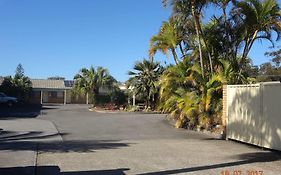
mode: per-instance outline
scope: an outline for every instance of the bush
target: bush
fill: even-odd
[[[0,87],[0,91],[10,96],[13,96],[18,98],[19,102],[27,102],[30,96],[32,91],[32,87],[31,82],[28,78],[24,77],[23,79],[13,78],[10,76],[6,77],[5,77]]]
[[[96,105],[102,105],[107,104],[111,102],[111,98],[110,95],[104,94],[99,94],[96,98]]]
[[[124,92],[118,89],[119,90],[115,90],[111,93],[110,98],[111,103],[113,103],[117,105],[122,105],[126,103],[127,101],[127,97]]]

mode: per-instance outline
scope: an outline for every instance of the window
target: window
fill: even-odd
[[[58,92],[57,93],[57,97],[59,98],[63,98],[64,96],[64,92],[60,91]]]
[[[48,96],[53,98],[57,98],[57,92],[55,91],[50,91],[52,92],[48,92]]]

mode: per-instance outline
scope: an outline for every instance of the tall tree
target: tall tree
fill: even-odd
[[[16,71],[14,77],[8,76],[10,77],[5,77],[3,82],[1,86],[1,91],[2,91],[10,95],[15,96],[20,100],[18,101],[24,102],[28,101],[28,99],[32,90],[32,83],[29,78],[30,77],[25,76],[24,71],[22,64],[19,64],[16,69]]]
[[[254,43],[258,39],[268,39],[273,45],[272,36],[272,32],[276,32],[277,36],[277,39],[279,39],[281,35],[281,21],[280,23],[281,17],[280,8],[278,4],[275,0],[262,0],[264,1],[256,0],[247,0],[245,1],[241,1],[235,4],[233,11],[234,14],[238,16],[242,20],[244,27],[244,34],[243,32],[244,40],[244,48],[242,54],[242,61],[245,61]]]
[[[133,87],[133,91],[138,95],[138,94],[142,94],[145,98],[146,107],[152,107],[155,105],[156,99],[156,95],[158,91],[157,82],[163,70],[163,69],[158,62],[153,62],[150,60],[143,59],[141,62],[136,62],[134,66],[134,71],[130,71],[127,73],[131,76],[127,82],[127,86],[129,86]]]
[[[113,88],[116,81],[109,73],[108,70],[102,67],[97,67],[96,71],[92,65],[89,69],[85,68],[82,68],[79,73],[75,75],[74,80],[75,81],[74,86],[74,90],[81,92],[87,95],[87,103],[89,103],[89,98],[91,99],[90,103],[93,103],[95,106],[97,96],[99,95],[99,90],[101,87],[105,87],[109,89]]]
[[[268,56],[272,57],[271,61],[270,62],[266,62],[260,65],[259,70],[259,75],[257,79],[257,81],[280,81],[281,79],[281,69],[280,65],[281,59],[281,49],[278,49],[278,50],[270,52],[266,52],[265,55]]]
[[[184,126],[185,122],[201,124],[210,122],[213,124],[217,123],[211,120],[216,116],[220,119],[222,91],[222,85],[226,83],[237,84],[252,82],[256,81],[257,73],[258,68],[252,65],[248,55],[255,41],[261,39],[266,39],[273,43],[272,37],[275,32],[278,40],[280,36],[281,26],[280,7],[275,0],[242,0],[244,1],[231,0],[163,0],[164,5],[172,5],[173,12],[171,16],[176,24],[176,30],[184,45],[185,57],[177,65],[169,67],[162,75],[159,82],[160,86],[160,107],[163,111],[172,113],[176,118],[180,122],[178,126]],[[219,14],[214,14],[209,20],[203,19],[202,10],[208,8],[210,3],[214,3],[219,6],[223,11]],[[262,66],[264,72],[275,69],[279,71],[280,59],[278,56],[272,61],[276,64],[266,64]]]
[[[191,65],[188,61],[184,60],[184,61],[173,67],[168,68],[163,74],[160,79],[160,96],[161,102],[160,109],[166,112],[170,112],[175,118],[177,120],[176,127],[185,127],[187,120],[190,126],[202,126],[206,128],[210,126],[210,124],[215,124],[215,115],[221,110],[217,107],[221,104],[220,103],[222,84],[226,84],[226,77],[221,73],[217,73],[213,74],[209,77],[203,77],[200,66],[201,65],[197,64]]]
[[[281,49],[278,49],[278,50],[270,52],[266,52],[265,55],[268,56],[272,57],[271,61],[275,64],[275,67],[280,67],[281,59]]]
[[[170,50],[173,56],[174,60],[174,61],[177,65],[179,61],[176,51],[177,46],[180,45],[181,39],[178,34],[176,25],[172,19],[171,19],[167,22],[163,22],[163,23],[160,30],[158,34],[153,36],[150,40],[150,42],[149,55],[153,62],[153,57],[158,50],[159,50],[163,53],[168,56],[168,50]]]
[[[210,71],[213,72],[213,65],[211,56],[210,52],[209,48],[210,49],[205,40],[204,35],[201,24],[201,20],[202,12],[203,8],[207,6],[210,1],[208,0],[171,0],[171,4],[174,6],[173,11],[174,15],[186,16],[185,19],[191,19],[187,16],[191,16],[193,20],[195,29],[199,53],[199,57],[201,69],[202,72],[204,77],[204,65],[202,49],[202,45],[204,44],[206,48],[206,51],[209,62]],[[164,5],[167,5],[169,1],[165,0],[163,1]]]

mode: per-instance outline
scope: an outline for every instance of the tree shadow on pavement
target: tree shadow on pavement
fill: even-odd
[[[15,118],[35,118],[44,113],[41,111],[46,110],[57,109],[57,107],[41,106],[43,105],[37,104],[17,104],[11,107],[1,104],[0,107],[0,120],[9,120]]]
[[[14,167],[4,168],[0,168],[0,174],[3,175],[125,175],[125,171],[130,170],[126,168],[113,169],[103,170],[99,170],[81,171],[77,171],[61,172],[60,168],[57,166],[36,166],[38,167],[33,166],[30,166],[26,167]]]
[[[217,164],[209,165],[205,165],[201,166],[193,167],[179,169],[160,171],[156,172],[144,173],[138,175],[166,175],[183,173],[196,172],[200,171],[209,170],[220,168],[224,168],[236,166],[245,165],[254,163],[265,162],[272,162],[281,160],[281,156],[280,152],[256,152],[252,153],[249,153],[241,154],[234,157],[240,160],[238,161],[230,162]]]
[[[53,138],[51,137],[66,135],[66,133],[49,133],[38,131],[0,131],[0,144],[1,142],[16,141],[31,140],[35,139],[39,141],[43,139]]]
[[[94,152],[95,150],[106,149],[116,149],[122,147],[126,147],[133,143],[121,143],[120,140],[79,140],[63,141],[60,139],[58,139],[58,136],[64,136],[69,133],[49,133],[34,131],[23,132],[7,131],[0,131],[0,150],[23,151],[34,150],[34,145],[36,145],[39,152]]]
[[[83,141],[75,140],[73,141],[66,141],[59,143],[43,143],[39,144],[38,150],[41,152],[64,152],[62,153],[69,152],[94,152],[97,150],[112,149],[116,149],[129,146],[133,143],[121,143],[117,140],[101,140],[87,141]]]
[[[82,153],[87,152],[95,152],[96,150],[111,149],[116,149],[129,146],[132,144],[130,143],[120,143],[116,140],[110,140],[88,141],[81,141],[78,140],[74,141],[68,141],[60,142],[62,141],[44,142],[25,141],[7,142],[0,142],[0,150],[21,151],[25,151],[34,150],[34,145],[38,145],[37,146],[38,151],[42,153],[45,152],[59,153],[76,152]]]

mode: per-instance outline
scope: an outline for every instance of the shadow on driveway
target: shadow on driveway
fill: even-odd
[[[31,150],[32,152],[33,148],[32,145],[37,144],[38,144],[38,151],[42,153],[43,152],[56,152],[60,153],[73,152],[85,153],[86,152],[95,152],[96,150],[111,149],[117,149],[122,147],[126,147],[132,144],[130,143],[120,143],[117,141],[104,140],[96,141],[81,141],[77,140],[79,141],[67,141],[61,142],[57,141],[53,142],[45,142],[40,143],[31,141],[27,141],[7,142],[0,142],[0,150],[21,151]]]
[[[66,135],[65,133],[60,133],[46,134],[46,132],[36,131],[25,131],[21,132],[15,131],[4,131],[0,129],[0,144],[4,142],[19,141],[35,139],[37,140],[49,138],[53,138],[51,137]]]
[[[0,130],[0,150],[24,151],[29,150],[33,150],[32,145],[36,144],[38,148],[38,151],[43,152],[94,152],[95,150],[106,149],[114,149],[129,146],[130,143],[120,143],[119,140],[104,140],[82,141],[78,140],[66,141],[58,141],[56,140],[52,141],[52,138],[59,136],[64,136],[68,133],[49,133],[34,131],[23,132],[7,131]],[[45,139],[50,139],[50,141],[46,141]]]
[[[67,135],[67,133],[49,133],[33,131],[25,132],[4,131],[0,131],[0,150],[25,151],[32,150],[34,149],[32,145],[37,145],[38,151],[43,152],[94,152],[95,150],[106,149],[117,149],[117,148],[129,146],[132,143],[120,143],[119,140],[98,140],[88,141],[90,140],[83,141],[79,140],[65,141],[44,141],[44,139],[51,139],[55,137],[61,135],[59,136]]]
[[[26,167],[16,167],[4,168],[0,168],[0,174],[3,175],[125,175],[125,171],[130,170],[126,168],[113,169],[103,170],[79,171],[75,171],[65,172],[61,172],[60,168],[57,166],[39,166],[35,167],[33,166],[30,166]]]
[[[1,104],[0,107],[0,120],[6,120],[14,118],[34,118],[42,114],[42,110],[47,110],[56,109],[59,107],[54,106],[50,106],[46,107],[39,104],[17,104],[11,107],[6,106],[8,105]]]
[[[96,150],[107,149],[116,149],[129,146],[134,143],[120,143],[120,140],[95,140],[91,141],[87,140],[83,141],[79,140],[65,141],[45,141],[41,139],[50,139],[59,135],[66,135],[66,133],[41,135],[41,132],[28,132],[30,133],[11,135],[13,136],[0,136],[0,150],[17,151],[31,151],[34,149],[32,145],[37,145],[38,152],[57,152],[61,153],[72,152],[95,152]],[[37,141],[33,141],[34,138]]]
[[[185,168],[179,169],[169,170],[154,172],[139,174],[140,175],[164,175],[175,174],[184,173],[195,172],[199,171],[210,170],[220,168],[227,168],[235,166],[244,165],[255,163],[264,162],[272,162],[281,160],[281,154],[278,152],[255,152],[253,153],[248,153],[236,155],[235,158],[239,159],[238,161],[223,163],[215,164],[211,165],[207,165],[192,167]]]
[[[156,172],[144,173],[138,175],[167,175],[183,173],[195,172],[220,168],[227,168],[235,166],[244,165],[253,163],[264,162],[271,162],[280,160],[281,156],[270,152],[260,153],[262,152],[257,152],[253,153],[249,153],[243,154],[238,155],[239,161],[225,163],[209,165],[205,165],[201,166],[170,170],[160,171]],[[97,175],[126,175],[125,171],[131,170],[128,168],[113,169],[103,170],[79,171],[61,172],[59,166],[39,166],[37,167],[31,166],[27,167],[16,167],[4,168],[0,168],[0,175],[28,175],[32,174],[41,175]]]

